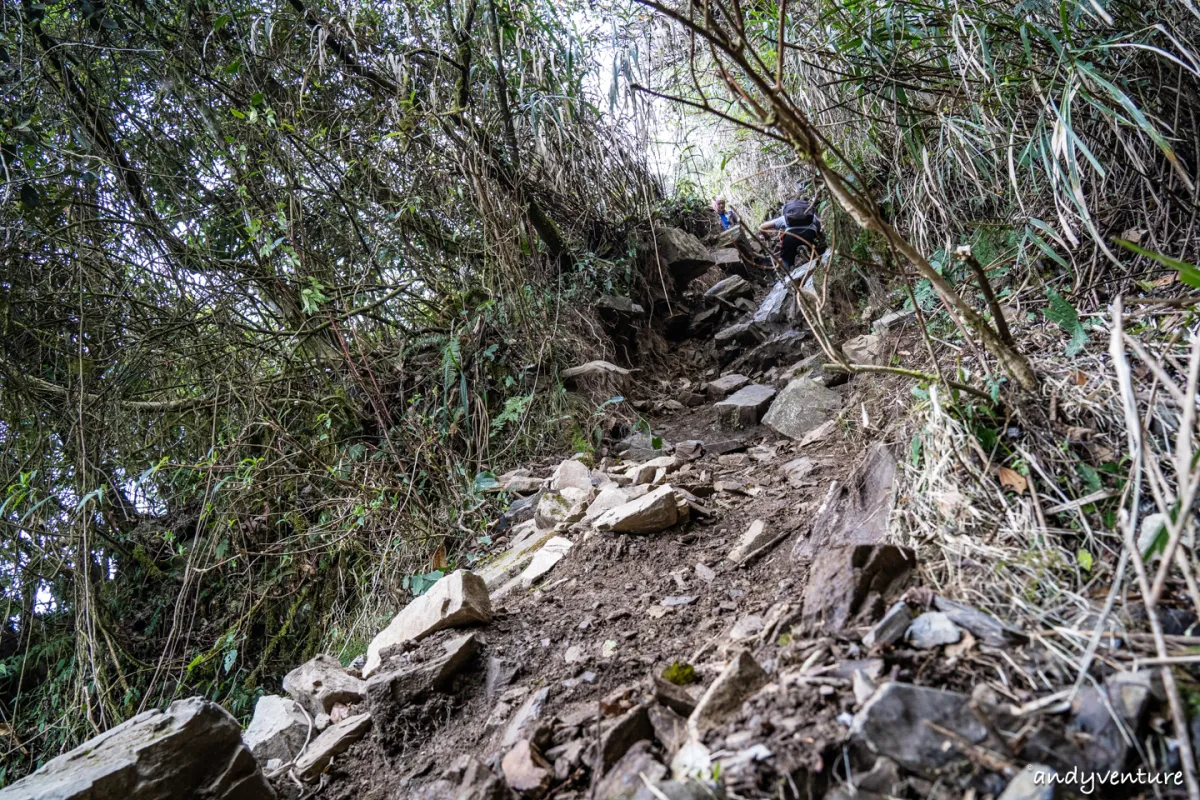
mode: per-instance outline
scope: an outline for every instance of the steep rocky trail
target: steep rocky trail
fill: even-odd
[[[889,520],[898,503],[895,412],[908,387],[885,376],[830,373],[800,319],[794,294],[804,269],[780,280],[752,273],[733,248],[711,252],[682,231],[659,230],[659,254],[680,292],[664,328],[673,345],[652,376],[596,361],[571,371],[572,388],[599,403],[619,390],[641,416],[613,426],[597,450],[533,464],[496,478],[492,552],[446,576],[405,605],[352,665],[321,655],[287,675],[281,696],[264,696],[240,742],[228,714],[197,698],[136,718],[0,793],[2,798],[63,797],[116,797],[95,789],[119,772],[122,798],[160,797],[137,787],[172,784],[211,787],[205,797],[376,798],[583,798],[652,800],[694,798],[1050,797],[1037,776],[1079,765],[1099,770],[1126,763],[1162,694],[1148,672],[1116,672],[1108,681],[1070,693],[1071,672],[1028,646],[1030,638],[1004,622],[923,585],[916,551],[890,543]],[[903,311],[879,319],[872,334],[846,329],[841,346],[854,363],[882,363],[913,342]],[[616,340],[636,344],[646,311],[626,298],[601,301]],[[202,775],[194,763],[201,756],[224,766]]]

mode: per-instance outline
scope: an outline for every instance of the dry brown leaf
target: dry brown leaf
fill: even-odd
[[[1013,489],[1015,493],[1020,494],[1024,493],[1028,487],[1026,478],[1016,471],[1006,467],[999,467],[997,473],[1002,486]]]
[[[436,549],[431,557],[432,570],[442,570],[446,568],[447,564],[447,552],[443,543]]]
[[[1071,377],[1074,383],[1078,386],[1084,386],[1088,383],[1088,378],[1087,374],[1079,370],[1071,372]]]
[[[964,656],[975,646],[976,642],[975,638],[969,631],[963,630],[962,637],[959,642],[945,646],[945,654],[952,658]]]

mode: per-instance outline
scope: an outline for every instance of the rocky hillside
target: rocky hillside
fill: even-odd
[[[937,551],[903,545],[891,520],[918,499],[904,493],[906,379],[828,369],[796,303],[807,278],[806,267],[780,279],[745,264],[736,248],[708,249],[683,231],[660,229],[656,241],[675,295],[672,316],[650,323],[632,300],[608,297],[601,306],[633,346],[653,323],[672,341],[671,353],[651,372],[592,361],[571,372],[576,392],[600,399],[621,391],[643,417],[605,440],[601,448],[502,474],[490,489],[505,509],[493,524],[493,553],[442,578],[398,611],[361,657],[348,665],[323,654],[291,671],[276,694],[261,698],[245,731],[220,707],[195,697],[137,716],[0,792],[0,798],[344,798],[681,800],[695,798],[1044,798],[1056,795],[1046,776],[1057,772],[1069,790],[1087,793],[1086,774],[1143,767],[1155,777],[1118,793],[1180,792],[1178,767],[1151,735],[1165,725],[1162,681],[1116,655],[1081,682],[1046,637],[972,604],[960,582],[931,580],[924,564]],[[852,364],[883,365],[896,351],[921,347],[909,312],[888,308],[865,334],[847,322],[839,345]]]

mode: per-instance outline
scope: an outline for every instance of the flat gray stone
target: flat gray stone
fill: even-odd
[[[781,434],[794,439],[801,439],[806,434],[831,418],[832,414],[842,407],[841,395],[806,377],[801,377],[790,382],[779,394],[762,420],[764,424]]]
[[[240,725],[222,707],[199,696],[173,702],[165,711],[153,710],[136,716],[43,765],[40,770],[0,790],[2,800],[241,800],[272,799],[276,797],[250,750],[242,742]]]
[[[882,336],[873,334],[865,334],[851,339],[844,343],[841,348],[847,359],[851,364],[882,365],[886,355],[884,351],[884,340]]]
[[[294,700],[277,695],[264,695],[257,700],[252,719],[242,736],[243,742],[262,765],[273,759],[289,762],[300,752],[309,734],[309,719]]]
[[[713,339],[718,345],[733,344],[741,344],[745,345],[754,344],[760,341],[764,338],[763,332],[755,322],[749,321],[731,325],[719,331],[714,335]]]
[[[908,644],[918,649],[932,649],[943,645],[958,643],[962,637],[961,631],[950,619],[946,614],[939,612],[926,612],[917,617],[910,625],[905,634],[905,638]]]
[[[901,601],[892,605],[885,614],[882,620],[873,627],[863,638],[862,643],[868,649],[878,646],[891,646],[902,639],[913,620],[912,614],[907,604]]]
[[[705,297],[711,299],[720,299],[731,301],[739,297],[748,295],[753,293],[753,286],[741,276],[733,275],[722,280],[710,287],[705,293]],[[736,251],[733,251],[736,256]]]
[[[745,557],[770,541],[772,534],[766,529],[765,524],[762,520],[754,520],[747,529],[738,543],[728,554],[728,559],[735,563],[740,563]]]
[[[768,682],[768,676],[748,652],[740,651],[730,662],[720,676],[715,679],[698,702],[688,721],[689,727],[699,734],[718,726],[740,708],[745,699]]]
[[[696,237],[678,228],[661,226],[653,228],[657,254],[661,262],[665,265],[678,286],[683,287],[713,266],[714,262],[708,251]]]
[[[750,383],[750,379],[742,374],[732,373],[715,379],[707,384],[706,391],[709,400],[714,402],[726,399],[729,395],[738,391]]]
[[[907,684],[889,682],[882,685],[853,718],[850,735],[866,744],[873,753],[885,756],[913,771],[924,774],[935,771],[966,759],[956,747],[946,746],[947,738],[926,723],[931,722],[955,733],[974,744],[983,744],[989,737],[988,728],[976,718],[970,707],[970,698],[963,694]]]
[[[715,404],[718,423],[726,429],[740,429],[757,425],[763,415],[772,405],[772,401],[776,395],[776,390],[769,385],[753,384],[742,388],[724,400]]]
[[[302,780],[310,782],[315,781],[334,758],[344,753],[356,742],[365,736],[371,725],[371,714],[363,713],[348,718],[329,727],[310,743],[308,747],[295,764],[294,771]]]
[[[367,679],[381,665],[381,655],[384,650],[411,641],[418,641],[440,630],[490,622],[492,617],[489,593],[483,579],[468,570],[459,570],[438,580],[426,593],[415,599],[402,609],[385,629],[376,636],[368,647],[367,659],[361,675]]]
[[[1055,771],[1049,767],[1041,764],[1029,764],[1014,777],[1010,781],[998,800],[1053,800],[1055,796],[1055,785],[1051,780],[1051,776],[1057,775]]]
[[[606,511],[595,520],[594,526],[599,530],[609,530],[620,533],[654,533],[675,525],[680,519],[680,499],[671,485],[664,485],[642,497]],[[688,508],[684,500],[683,509]]]

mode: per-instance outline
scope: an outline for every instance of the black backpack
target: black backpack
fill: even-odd
[[[805,263],[824,249],[819,223],[812,212],[812,207],[808,202],[801,200],[790,200],[783,207],[783,216],[786,227],[781,233],[781,255],[785,263],[793,264],[797,263],[797,255],[801,256],[801,263]]]

